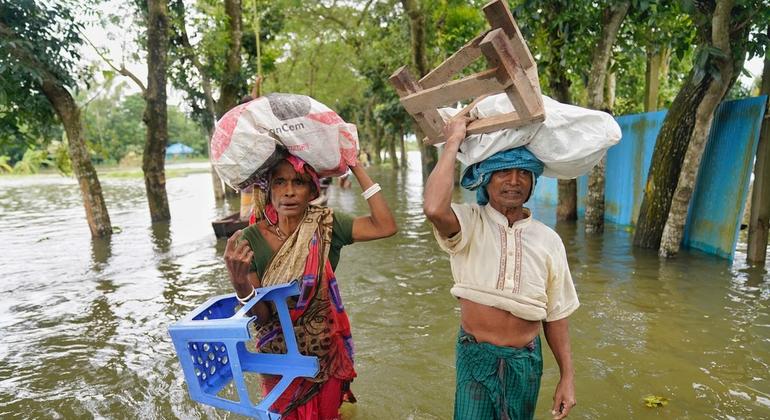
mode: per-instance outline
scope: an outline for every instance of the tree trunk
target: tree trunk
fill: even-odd
[[[378,134],[376,125],[373,121],[373,109],[374,105],[373,100],[368,100],[364,109],[364,119],[363,128],[365,132],[372,151],[372,156],[371,163],[377,165],[381,164],[381,140]]]
[[[146,141],[144,149],[143,163],[144,178],[152,223],[171,220],[165,183],[165,151],[168,139],[166,92],[167,59],[168,37],[168,5],[166,0],[148,0],[147,40],[148,60],[148,84],[145,96],[146,105],[143,119],[147,127]]]
[[[598,44],[594,51],[587,89],[588,97],[588,108],[595,109],[603,109],[605,81],[614,44],[621,25],[630,6],[630,1],[624,1],[610,6],[602,12],[602,29]],[[604,227],[605,195],[605,178],[606,156],[589,172],[588,189],[585,206],[585,229],[587,233],[599,233],[603,231]]]
[[[398,134],[399,138],[399,144],[401,160],[402,164],[402,168],[407,168],[408,166],[407,153],[405,145],[405,134],[403,130],[399,130]]]
[[[243,90],[244,84],[241,78],[241,57],[242,23],[242,5],[241,0],[224,0],[225,12],[228,19],[228,43],[227,52],[221,84],[221,90],[219,99],[216,104],[217,106],[217,115],[219,119],[229,110],[238,104],[240,97],[239,93]],[[239,197],[239,195],[233,188],[225,187],[225,197]]]
[[[221,91],[219,99],[217,103],[217,117],[220,118],[230,109],[237,105],[243,85],[241,78],[241,56],[242,22],[242,6],[240,0],[224,0],[225,10],[228,20],[228,39],[227,52],[224,67],[224,72],[221,82]]]
[[[215,200],[220,200],[224,199],[225,195],[225,186],[223,181],[218,174],[210,162],[210,171],[212,184]],[[208,134],[207,139],[207,145],[208,147],[207,152],[210,156],[211,144],[211,139],[213,136],[213,126],[211,129],[207,130]]]
[[[587,104],[590,109],[603,109],[605,79],[608,72],[608,67],[612,54],[612,49],[616,41],[618,32],[630,6],[630,1],[624,1],[608,6],[602,13],[602,29],[600,37],[593,53],[587,88]]]
[[[585,229],[586,233],[602,233],[604,229],[605,199],[605,185],[606,155],[589,171],[587,190],[587,194],[585,200]]]
[[[710,72],[706,71],[710,62],[714,62],[715,56],[710,58],[704,69],[694,67],[690,72],[667,114],[657,138],[634,237],[634,244],[639,247],[659,249],[662,233],[671,209],[673,195],[678,183],[686,151],[694,132],[696,121],[704,115],[699,113],[700,105],[714,80]],[[700,47],[711,47],[712,32],[721,33],[727,30],[717,27],[711,28],[713,11],[702,10],[703,7],[708,7],[708,3],[696,3],[700,11],[707,19],[698,19],[704,23],[698,27]],[[729,24],[743,29],[731,32],[733,56],[742,56],[735,47],[745,51],[746,25],[728,20]],[[716,9],[721,12],[725,9],[724,2],[718,2]],[[699,48],[704,53],[708,53],[708,48]],[[733,62],[733,68],[741,68]],[[701,130],[697,135],[704,135]],[[746,13],[741,16],[752,16]],[[715,23],[723,23],[715,19]],[[722,63],[716,61],[719,67]],[[733,75],[730,80],[735,80]]]
[[[373,125],[374,141],[373,143],[375,152],[375,156],[374,160],[377,165],[383,163],[382,151],[384,147],[384,131],[379,125]]]
[[[615,71],[610,73],[608,73],[605,88],[605,103],[606,111],[613,113],[616,96],[616,92],[617,80]]]
[[[426,52],[426,36],[425,17],[418,0],[401,0],[402,5],[409,19],[410,28],[412,60],[415,67],[420,78],[428,74],[430,70]],[[438,158],[437,148],[429,145],[425,145],[422,141],[424,135],[417,124],[412,122],[413,130],[416,136],[421,155],[423,179],[426,179],[436,165]]]
[[[647,112],[656,111],[658,108],[658,101],[661,76],[660,72],[663,58],[663,51],[659,49],[661,47],[647,46],[646,63],[645,80],[644,103],[644,111]]]
[[[667,46],[662,49],[660,62],[661,62],[659,74],[660,85],[660,89],[664,88],[668,86],[669,73],[671,60],[671,53],[672,51],[670,47]],[[655,109],[659,109],[660,105],[660,97],[658,97],[658,102]]]
[[[393,134],[392,136],[389,136],[389,151],[391,164],[393,169],[399,169],[399,164],[396,149],[397,134]]]
[[[706,75],[699,83],[694,81],[695,68],[689,74],[666,116],[657,139],[651,162],[643,198],[634,235],[634,245],[643,248],[657,249],[670,208],[672,195],[676,186],[684,157],[695,122],[695,112],[710,83],[710,76]]]
[[[558,187],[558,199],[556,212],[557,216],[557,221],[572,221],[577,220],[577,184],[575,179],[560,179],[557,181]],[[571,103],[569,90],[570,82],[563,68],[557,63],[551,62],[547,70],[550,72],[549,83],[552,96],[559,102],[567,104]],[[557,67],[560,69],[553,69]]]
[[[559,102],[567,104],[571,103],[570,87],[571,83],[567,74],[567,70],[562,64],[561,56],[564,52],[566,41],[563,33],[555,26],[548,34],[549,58],[546,65],[545,72],[551,97]],[[577,219],[577,185],[575,179],[566,180],[558,179],[558,200],[556,212],[557,221],[573,221]],[[553,21],[562,13],[560,4],[556,2],[547,2],[543,10],[545,21]]]
[[[698,106],[695,115],[695,123],[686,153],[683,165],[673,197],[667,220],[663,230],[659,254],[663,257],[670,257],[676,255],[679,251],[690,202],[701,160],[712,124],[716,109],[729,89],[734,75],[734,69],[742,67],[742,58],[740,67],[734,67],[730,35],[731,14],[733,7],[733,0],[717,1],[712,20],[711,46],[721,50],[727,58],[714,57],[713,60],[719,72],[719,77],[712,79],[703,99]]]
[[[177,9],[180,13],[180,21],[179,25],[180,37],[185,54],[198,72],[200,77],[207,113],[203,123],[208,133],[207,142],[207,153],[210,153],[210,145],[216,120],[216,109],[212,91],[211,80],[209,76],[191,44],[186,29],[186,12],[183,0],[175,0]],[[216,200],[224,199],[225,193],[223,182],[212,166],[210,169],[214,195]]]
[[[68,142],[68,152],[73,171],[78,181],[88,224],[93,238],[104,237],[112,235],[112,228],[108,212],[97,173],[90,159],[83,134],[83,128],[79,109],[73,97],[60,81],[38,58],[16,34],[0,21],[0,35],[16,41],[7,43],[11,59],[27,62],[36,70],[40,79],[40,89],[46,97],[64,126]]]
[[[563,179],[557,179],[558,191],[558,203],[556,213],[557,221],[572,221],[577,220],[577,184],[575,179],[571,179],[567,180]]]
[[[97,174],[89,156],[83,136],[82,123],[80,117],[80,111],[70,93],[57,81],[51,77],[44,77],[42,84],[42,90],[52,105],[64,126],[68,141],[68,149],[73,171],[78,181],[89,227],[92,237],[104,237],[112,234],[112,226]]]
[[[770,227],[770,166],[770,119],[770,108],[766,108],[764,120],[762,125],[754,170],[753,190],[751,200],[751,214],[749,223],[747,260],[751,263],[764,265],[766,257],[768,241],[768,227]],[[770,95],[770,27],[766,33],[768,35],[760,95]]]

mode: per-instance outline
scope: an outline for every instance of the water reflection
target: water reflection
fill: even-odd
[[[152,241],[156,254],[163,256],[168,253],[171,245],[170,222],[156,222],[151,224],[150,230]]]
[[[96,273],[100,273],[107,266],[112,254],[112,235],[104,238],[92,238],[91,243],[91,270]]]

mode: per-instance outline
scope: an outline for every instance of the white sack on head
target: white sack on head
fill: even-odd
[[[457,159],[465,165],[469,165],[479,162],[500,151],[522,146],[526,146],[533,154],[545,164],[544,176],[569,179],[585,174],[603,157],[609,147],[617,144],[621,137],[620,127],[611,115],[603,112],[560,103],[544,95],[545,122],[532,124],[514,129],[504,129],[492,133],[471,135],[461,144]],[[501,93],[484,99],[470,112],[472,117],[483,118],[513,112],[514,108],[505,94]],[[450,116],[456,114],[457,110],[444,108],[441,116]]]
[[[224,181],[235,188],[244,188],[267,170],[286,152],[301,158],[316,170],[321,177],[343,175],[349,166],[355,164],[358,148],[358,139],[355,125],[346,123],[331,109],[307,96],[301,95],[274,93],[237,106],[226,113],[217,123],[211,143],[211,162]]]

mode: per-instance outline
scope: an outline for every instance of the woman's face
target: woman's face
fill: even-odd
[[[286,216],[290,217],[303,215],[308,206],[310,201],[314,198],[315,191],[312,180],[309,175],[297,173],[291,164],[285,161],[278,164],[271,174],[270,189],[270,199],[279,216]]]

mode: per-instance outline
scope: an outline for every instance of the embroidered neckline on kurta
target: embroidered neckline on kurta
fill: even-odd
[[[494,222],[504,228],[513,229],[519,229],[524,227],[532,221],[532,216],[531,212],[527,207],[523,208],[523,211],[526,217],[522,219],[515,222],[509,227],[507,217],[497,210],[492,207],[493,206],[487,204],[487,205],[482,206],[487,213],[488,217]]]

